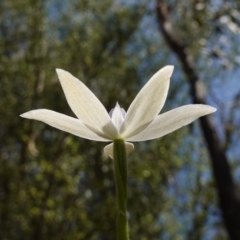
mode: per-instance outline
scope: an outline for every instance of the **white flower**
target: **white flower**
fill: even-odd
[[[22,114],[21,117],[38,120],[46,123],[54,127],[80,137],[92,140],[107,142],[117,139],[124,139],[127,155],[134,149],[134,145],[126,141],[134,142],[143,141],[159,138],[180,128],[190,123],[200,117],[214,112],[217,110],[210,106],[197,104],[187,105],[177,108],[162,114],[158,115],[164,105],[169,87],[170,78],[173,71],[173,66],[166,66],[160,70],[148,81],[135,98],[131,104],[127,112],[117,104],[108,114],[105,108],[95,95],[80,81],[69,73],[60,69],[56,70],[69,105],[78,118],[71,117],[49,110],[43,109],[35,110]],[[103,149],[110,157],[113,157],[113,142]]]

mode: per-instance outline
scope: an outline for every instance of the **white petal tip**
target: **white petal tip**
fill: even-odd
[[[203,105],[206,109],[207,113],[205,114],[208,114],[216,112],[218,110],[216,108],[208,105]]]
[[[174,70],[174,65],[167,65],[166,67],[172,70]]]
[[[216,112],[217,110],[217,108],[212,107],[212,112]]]
[[[172,65],[168,65],[166,66],[165,66],[162,68],[156,73],[154,74],[157,75],[161,80],[162,78],[163,76],[166,80],[170,80],[170,78],[173,72],[174,68],[174,66]]]
[[[172,74],[174,69],[174,66],[172,65],[168,65],[166,66],[162,69],[168,70],[170,74]]]
[[[20,117],[25,118],[30,118],[31,114],[31,112],[27,112],[22,114],[21,113]]]
[[[62,73],[66,72],[66,71],[62,69],[56,68],[57,75],[58,74]]]

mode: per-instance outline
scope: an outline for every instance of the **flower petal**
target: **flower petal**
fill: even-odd
[[[154,139],[159,138],[180,128],[192,122],[198,118],[205,115],[215,112],[216,110],[215,108],[207,105],[195,104],[191,105],[188,105],[177,108],[162,114],[158,116],[150,123],[148,127],[141,132],[127,139],[129,141],[142,141]]]
[[[161,110],[166,100],[167,94],[169,88],[170,78],[173,71],[174,66],[166,66],[153,75],[151,79],[148,81],[135,98],[127,111],[125,120],[121,128],[121,135],[123,138],[127,138],[143,130],[158,114]]]
[[[113,123],[118,130],[119,130],[124,120],[125,114],[124,116],[125,112],[124,109],[121,108],[117,102],[116,105],[114,109],[112,109],[111,114],[109,114]]]
[[[113,151],[113,143],[110,144],[104,147],[104,152],[107,154],[113,159],[114,154]],[[134,144],[128,142],[124,142],[126,151],[127,156],[128,155],[132,152],[134,148]]]
[[[44,109],[38,109],[40,110],[35,110],[27,112],[21,115],[20,116],[25,118],[37,120],[41,121],[51,126],[61,130],[86,139],[99,141],[106,142],[111,140],[105,135],[101,135],[101,136],[94,132],[93,132],[89,129],[79,120],[53,111]]]
[[[72,75],[66,71],[60,69],[56,69],[57,73],[69,105],[78,118],[88,127],[95,132],[99,132],[100,134],[104,133],[113,139],[117,136],[117,129],[113,124],[108,113],[105,108],[95,95],[79,80]]]

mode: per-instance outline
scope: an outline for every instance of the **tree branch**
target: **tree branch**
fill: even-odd
[[[238,199],[226,153],[218,135],[218,133],[211,116],[210,115],[200,118],[200,124],[203,135],[208,148],[211,160],[213,173],[215,180],[218,193],[219,202],[219,206],[222,212],[224,221],[228,232],[229,238],[233,240],[240,239],[240,200]],[[173,34],[171,21],[170,21],[167,7],[163,0],[156,0],[156,9],[157,19],[161,33],[172,52],[176,55],[182,66],[183,70],[186,75],[191,91],[191,96],[194,103],[199,104],[206,104],[206,100],[205,93],[202,81],[199,78],[194,66],[193,60],[187,48],[181,44],[177,38]]]

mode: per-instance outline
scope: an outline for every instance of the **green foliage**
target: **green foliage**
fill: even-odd
[[[51,109],[69,115],[73,115],[67,103],[54,70],[56,68],[63,68],[81,79],[100,99],[109,111],[117,101],[126,109],[143,83],[146,73],[138,72],[144,58],[154,59],[147,64],[148,76],[154,73],[148,69],[158,69],[160,64],[153,57],[160,45],[145,34],[141,27],[148,9],[139,4],[128,6],[122,5],[117,1],[105,0],[98,3],[94,1],[75,1],[65,2],[22,0],[11,1],[3,0],[0,4],[0,85],[0,111],[1,115],[0,132],[0,239],[19,240],[46,240],[73,239],[110,240],[115,239],[115,221],[116,215],[115,188],[112,161],[102,151],[104,144],[81,139],[59,131],[41,123],[19,118],[19,114],[33,109],[42,108]],[[192,234],[189,239],[200,239],[194,236],[195,228],[201,236],[207,216],[205,206],[209,208],[214,205],[211,180],[207,179],[207,184],[202,184],[200,176],[208,169],[205,163],[207,156],[198,140],[195,146],[190,145],[185,128],[159,140],[136,144],[134,152],[129,157],[129,191],[128,206],[131,238],[140,240],[151,239],[186,239],[183,237]],[[189,173],[187,166],[191,166],[191,187],[185,182],[176,182],[181,169],[185,169],[182,174]],[[198,156],[192,166],[193,151]],[[185,203],[181,194],[189,196]],[[189,215],[191,220],[181,220]],[[139,52],[144,49],[143,57]],[[171,94],[170,103],[175,94]],[[167,61],[163,58],[162,63]]]

